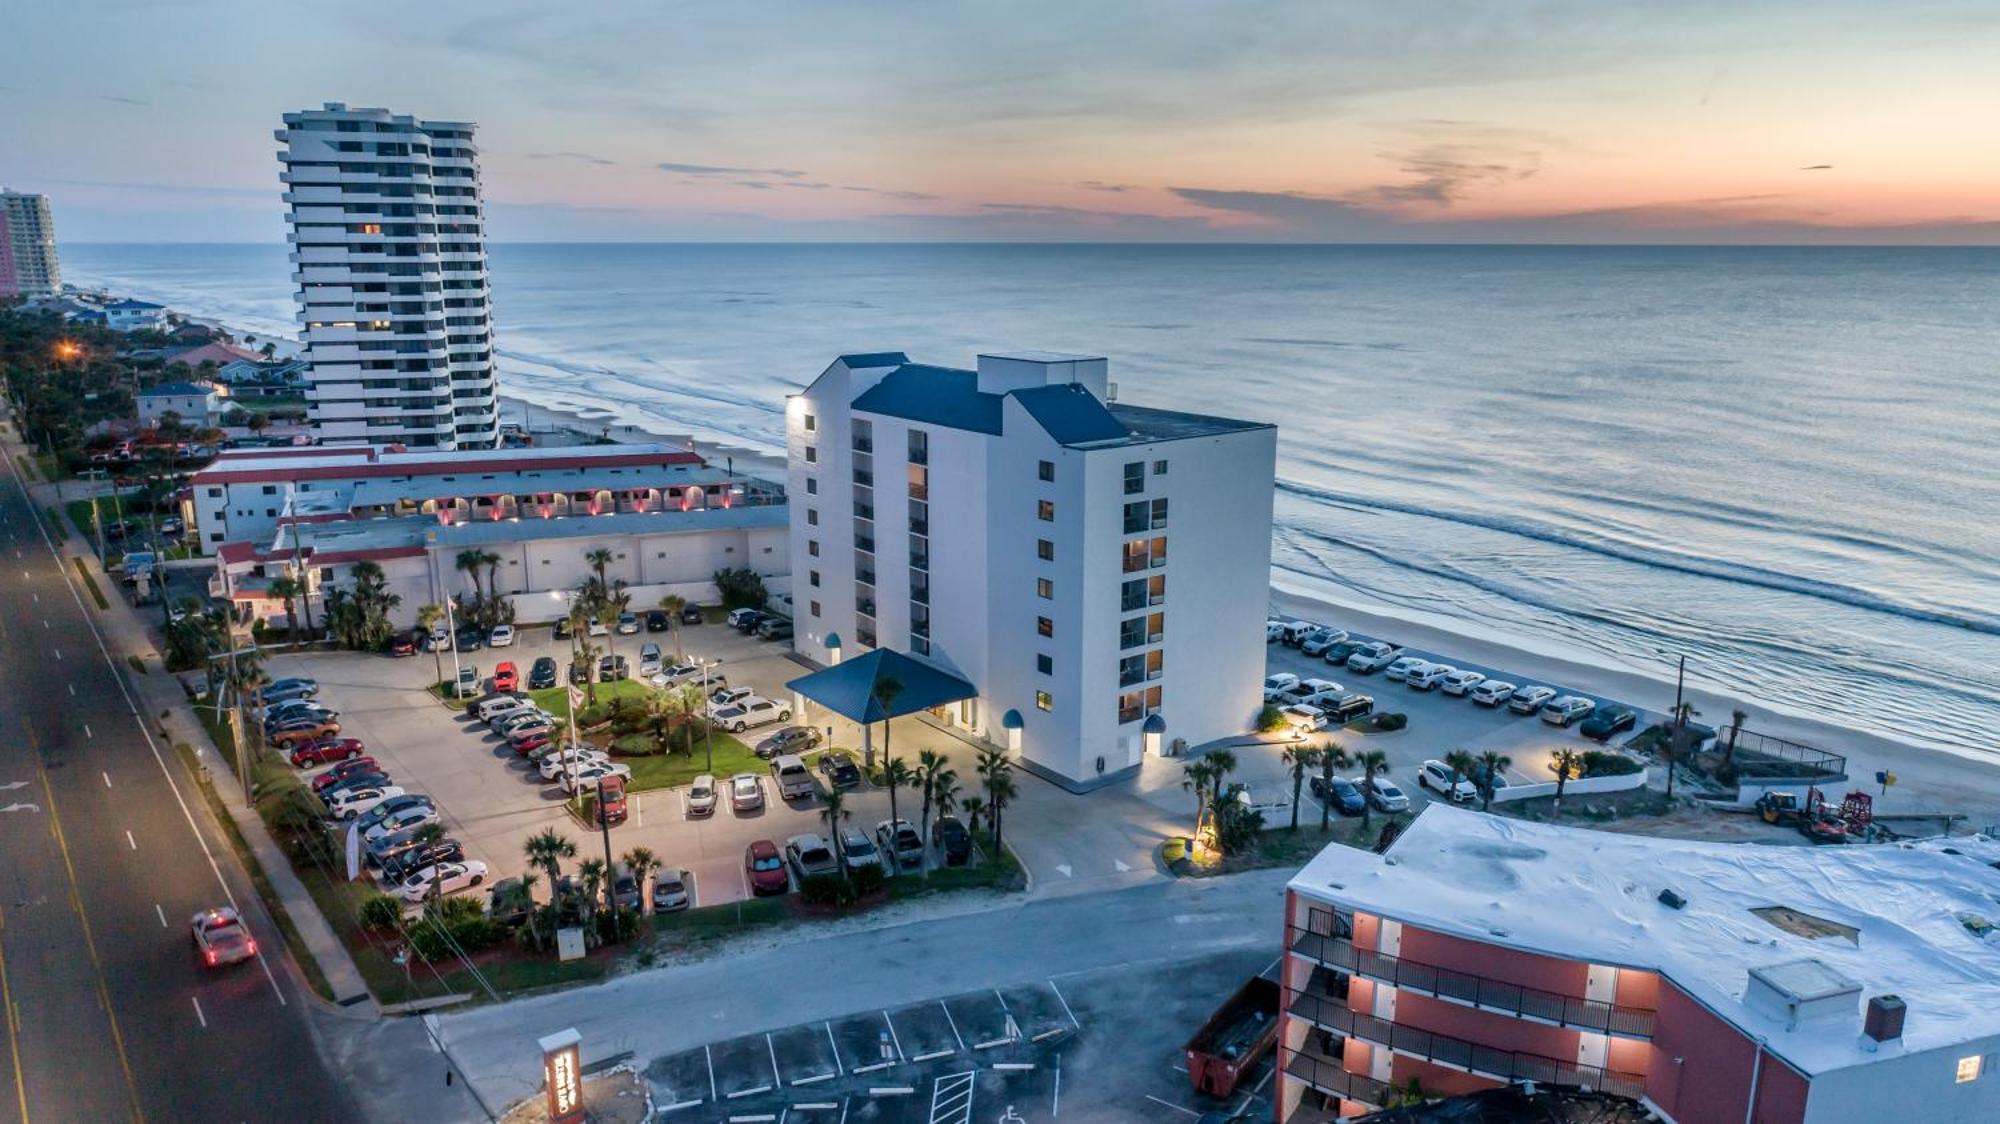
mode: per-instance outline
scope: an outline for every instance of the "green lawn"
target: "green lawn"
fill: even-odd
[[[654,915],[654,925],[658,935],[654,949],[686,951],[753,931],[787,924],[793,921],[789,897],[750,898],[733,903]]]
[[[618,698],[645,698],[655,693],[652,688],[639,680],[627,679],[596,684],[596,698],[599,704],[604,704]],[[569,704],[565,694],[566,686],[558,686],[529,692],[530,698],[545,710],[560,717],[564,715]],[[526,669],[522,668],[522,675],[526,675]]]
[[[713,752],[712,763],[702,739],[697,739],[693,754],[676,753],[639,757],[622,757],[617,759],[632,768],[631,792],[685,785],[704,773],[725,777],[740,772],[764,773],[768,767],[747,745],[726,734],[717,731],[713,736]]]

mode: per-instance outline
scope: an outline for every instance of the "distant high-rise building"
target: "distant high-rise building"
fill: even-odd
[[[305,344],[310,419],[318,437],[327,442],[397,443],[414,448],[492,448],[498,440],[499,418],[481,198],[472,124],[428,120],[328,102],[323,109],[285,114],[275,138],[281,143],[298,301]]]
[[[50,207],[46,195],[0,190],[0,297],[53,295],[61,289],[61,278]]]

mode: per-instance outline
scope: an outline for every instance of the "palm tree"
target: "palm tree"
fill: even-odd
[[[1215,772],[1211,779],[1210,807],[1212,811],[1220,807],[1226,779],[1239,765],[1238,759],[1232,751],[1225,749],[1218,749],[1207,754],[1205,758],[1213,764]]]
[[[503,559],[499,554],[491,551],[481,551],[479,555],[479,561],[487,570],[486,588],[488,600],[496,607],[499,600],[499,594],[497,578],[497,568]],[[499,623],[496,619],[489,619],[481,622],[489,626]]]
[[[1733,766],[1733,760],[1737,747],[1738,739],[1748,716],[1744,709],[1737,708],[1732,710],[1728,741],[1723,760],[1723,768],[1727,769]]]
[[[1343,746],[1335,740],[1328,738],[1320,749],[1319,762],[1323,787],[1330,796],[1332,789],[1333,776],[1336,770],[1345,770],[1353,765],[1353,760]],[[1331,812],[1330,805],[1322,801],[1322,833],[1329,829]]]
[[[705,714],[706,696],[699,684],[689,683],[679,688],[676,694],[682,712],[688,752],[692,755],[694,734],[697,721],[706,722]],[[713,772],[713,739],[710,735],[704,739],[707,753],[707,771]]]
[[[585,561],[594,570],[599,588],[609,590],[608,567],[615,558],[610,548],[598,547],[585,552]]]
[[[891,806],[891,820],[897,820],[899,816],[897,808],[897,793],[899,788],[906,786],[914,786],[918,778],[918,774],[899,758],[885,756],[882,774],[882,783],[887,790]]]
[[[680,633],[681,616],[687,605],[686,599],[676,594],[667,594],[660,599],[658,605],[661,610],[667,613],[676,649],[676,663],[685,659]]]
[[[916,783],[922,797],[920,824],[920,833],[928,845],[933,788],[937,776],[946,769],[946,759],[935,750],[926,749],[919,752]]]
[[[632,600],[631,594],[626,590],[625,584],[621,581],[615,585],[609,593],[602,598],[603,619],[607,625],[607,651],[616,658],[615,642],[618,618],[628,611]]]
[[[828,836],[831,841],[838,866],[843,878],[848,874],[842,832],[846,824],[851,818],[851,812],[845,808],[845,795],[839,789],[829,789],[823,798],[819,814],[820,821],[826,826]]]
[[[1355,757],[1355,763],[1362,771],[1364,792],[1363,827],[1364,833],[1369,826],[1375,791],[1375,777],[1387,772],[1389,767],[1386,754],[1379,750],[1370,750],[1362,753]]]
[[[883,752],[886,758],[890,749],[891,720],[893,713],[893,704],[905,689],[901,682],[892,676],[885,676],[875,683],[872,693],[873,698],[881,705],[884,715]],[[867,748],[864,770],[873,771],[873,750],[872,745]]]
[[[575,634],[576,659],[581,662],[584,670],[587,705],[594,706],[596,702],[597,677],[595,673],[596,663],[600,653],[598,648],[581,631]]]
[[[955,770],[947,768],[940,771],[932,781],[931,790],[931,799],[940,819],[949,814],[958,805],[959,783]]]
[[[1468,751],[1459,748],[1446,754],[1444,761],[1453,771],[1451,787],[1455,792],[1457,782],[1462,779],[1472,781],[1478,786],[1475,779],[1479,774],[1477,759]]]
[[[1004,809],[1018,793],[1013,776],[1011,763],[1003,757],[998,762],[1000,767],[986,782],[988,806],[994,845],[994,857],[997,862],[1004,853],[1003,835]]]
[[[1298,825],[1300,803],[1306,773],[1319,765],[1320,751],[1317,747],[1299,745],[1285,747],[1280,754],[1281,762],[1289,768],[1292,780],[1292,801],[1291,820],[1288,830],[1295,832]],[[1328,791],[1323,794],[1329,800],[1332,794]]]
[[[643,846],[638,846],[630,849],[621,856],[621,861],[626,868],[631,871],[640,890],[642,907],[651,882],[651,874],[663,865],[657,855],[650,849]]]
[[[645,703],[645,725],[658,751],[664,755],[670,752],[670,743],[674,719],[680,710],[675,701],[669,694],[650,696]]]
[[[1481,778],[1477,783],[1482,799],[1482,812],[1488,811],[1503,772],[1512,765],[1511,757],[1492,750],[1488,750],[1479,755],[1480,771],[1477,775]]]
[[[1667,774],[1666,798],[1671,801],[1673,797],[1676,763],[1682,752],[1686,741],[1686,729],[1689,718],[1700,714],[1691,701],[1683,701],[1675,709],[1674,728],[1666,743],[1667,749],[1662,755],[1666,764]]]
[[[304,590],[303,584],[288,571],[271,580],[269,587],[270,595],[281,599],[284,605],[288,632],[295,635],[300,631],[296,610],[297,599]]]
[[[986,809],[985,801],[977,795],[968,795],[960,802],[959,809],[965,813],[967,826],[969,831],[976,834]]]
[[[1582,767],[1582,756],[1576,750],[1564,748],[1553,757],[1552,766],[1556,775],[1556,786],[1552,816],[1559,816],[1561,804],[1567,780],[1580,775]]]
[[[1186,791],[1192,792],[1197,802],[1197,813],[1192,835],[1199,839],[1209,808],[1208,790],[1217,773],[1214,763],[1206,758],[1199,758],[1183,765],[1184,776],[1181,787]]]
[[[578,851],[574,843],[553,829],[545,829],[524,842],[524,852],[529,865],[543,871],[550,883],[553,895],[557,890],[561,879],[560,862],[574,857]]]
[[[481,599],[482,589],[480,581],[480,569],[484,560],[483,553],[479,549],[474,548],[459,551],[455,557],[455,569],[468,575],[472,585],[475,599]]]
[[[601,902],[609,908],[608,895],[612,883],[604,859],[590,858],[582,861],[577,869],[583,917],[587,936],[594,927],[591,923]]]
[[[436,646],[428,644],[428,637],[438,624],[446,618],[447,612],[443,605],[436,603],[428,603],[417,608],[416,619],[418,627],[426,636],[425,642],[432,650],[437,681],[442,682],[441,656]]]

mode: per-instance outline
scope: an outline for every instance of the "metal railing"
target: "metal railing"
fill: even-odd
[[[1653,1010],[1589,1000],[1500,981],[1356,948],[1351,941],[1295,928],[1293,948],[1301,954],[1353,974],[1508,1015],[1526,1017],[1558,1025],[1632,1037],[1651,1037],[1656,1014]]]
[[[1389,1086],[1366,1076],[1347,1072],[1341,1062],[1308,1050],[1292,1051],[1281,1048],[1282,1069],[1288,1076],[1303,1081],[1324,1092],[1379,1108],[1385,1106],[1392,1092]]]
[[[1637,1099],[1645,1093],[1645,1075],[1612,1071],[1567,1060],[1485,1046],[1356,1012],[1337,999],[1306,993],[1292,993],[1287,1008],[1292,1015],[1309,1020],[1315,1025],[1414,1057],[1504,1081],[1531,1080],[1540,1083],[1585,1087]]]

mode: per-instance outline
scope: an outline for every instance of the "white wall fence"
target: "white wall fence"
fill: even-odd
[[[694,604],[715,604],[720,602],[720,594],[713,581],[628,586],[625,591],[631,595],[630,609],[640,615],[657,608],[661,599],[670,594],[675,594]],[[571,598],[568,589],[506,595],[515,605],[517,624],[551,623],[567,615]]]
[[[1644,787],[1648,781],[1651,769],[1642,769],[1631,774],[1570,779],[1564,786],[1563,795],[1569,796],[1628,791]],[[1556,783],[1551,781],[1545,783],[1513,784],[1495,791],[1493,799],[1496,803],[1556,795]]]

